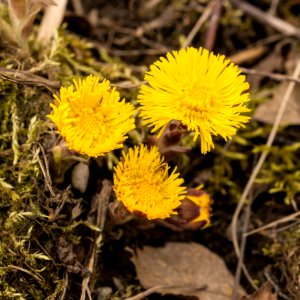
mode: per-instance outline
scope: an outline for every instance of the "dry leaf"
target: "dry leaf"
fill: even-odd
[[[256,109],[254,116],[255,119],[269,124],[273,124],[275,120],[277,114],[282,100],[285,92],[287,88],[288,82],[285,82],[280,84],[278,88],[274,93],[273,99],[262,104]],[[287,105],[287,106],[281,120],[280,125],[300,125],[300,104],[299,100],[300,96],[300,85],[296,85]]]
[[[9,8],[11,13],[13,13],[15,18],[20,19],[24,18],[25,17],[27,13],[27,9],[28,5],[27,1],[23,0],[10,0],[9,3]]]
[[[55,1],[49,0],[9,0],[8,5],[10,16],[18,42],[22,47],[27,47],[27,39],[31,31],[33,23],[38,13],[44,4],[44,6],[56,5]]]
[[[41,8],[41,4],[37,3],[31,6],[30,10],[28,10],[28,14],[24,20],[21,27],[21,31],[23,39],[27,39],[28,38],[32,28],[33,23],[35,19]]]
[[[282,69],[284,59],[282,56],[282,48],[286,45],[286,41],[281,41],[283,42],[278,43],[272,51],[262,60],[257,64],[253,68],[257,71],[269,72],[270,73],[275,72],[275,73]],[[264,77],[253,75],[249,75],[248,74],[247,79],[250,84],[250,86],[251,90],[255,90],[259,89],[262,85],[262,81],[264,80]]]
[[[233,277],[226,267],[222,259],[202,245],[194,243],[183,243],[169,242],[164,247],[156,248],[147,246],[142,249],[138,249],[132,260],[136,268],[138,278],[141,284],[145,288],[149,288],[162,285],[175,286],[186,286],[186,288],[177,288],[163,289],[160,293],[165,294],[188,295],[197,297],[202,300],[227,300],[231,299],[233,285],[234,281]],[[195,287],[200,289],[196,291]],[[242,290],[240,294],[244,294]]]
[[[244,296],[239,300],[277,300],[277,295],[274,293],[272,293],[272,289],[270,284],[269,282],[265,282],[260,288],[260,289],[253,294],[249,296]]]

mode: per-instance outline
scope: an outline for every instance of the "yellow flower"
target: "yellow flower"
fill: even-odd
[[[143,215],[149,219],[166,218],[173,214],[177,213],[173,211],[180,205],[186,194],[186,188],[179,186],[183,183],[183,179],[178,178],[179,174],[175,173],[176,169],[168,176],[169,167],[160,154],[157,147],[153,147],[148,150],[144,145],[129,150],[127,154],[123,153],[123,158],[115,168],[114,181],[114,190],[118,200],[122,202],[127,209],[131,212]]]
[[[152,64],[149,72],[145,74],[145,79],[150,84],[142,86],[138,100],[141,105],[142,115],[146,124],[154,126],[153,131],[160,130],[159,134],[160,136],[168,124],[172,119],[181,121],[182,124],[187,126],[187,129],[194,132],[194,142],[200,135],[201,147],[201,152],[205,153],[214,147],[212,139],[212,135],[220,135],[226,140],[232,137],[236,132],[237,128],[242,127],[244,123],[248,122],[249,117],[240,114],[250,111],[244,104],[249,101],[249,94],[244,92],[249,89],[249,84],[245,80],[245,76],[240,75],[240,69],[223,56],[213,54],[203,48],[197,49],[191,47],[184,49],[168,53],[166,58],[161,58]]]
[[[52,108],[52,113],[48,116],[56,125],[60,134],[64,137],[69,148],[86,155],[93,157],[101,156],[115,149],[122,147],[124,141],[127,137],[125,136],[127,132],[135,128],[133,114],[134,108],[131,104],[125,103],[125,100],[120,101],[120,95],[115,89],[110,87],[110,82],[104,79],[100,84],[98,77],[90,75],[85,80],[74,80],[74,86],[72,85],[67,88],[62,87],[60,91],[60,97],[54,95],[55,99],[54,104],[50,104]]]
[[[211,197],[206,193],[198,190],[199,194],[200,195],[187,195],[186,198],[187,199],[191,201],[198,206],[200,210],[198,216],[192,220],[192,223],[203,222],[204,220],[205,227],[209,225],[210,225],[211,206],[212,202]]]

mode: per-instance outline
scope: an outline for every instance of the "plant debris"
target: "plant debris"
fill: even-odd
[[[136,268],[138,278],[143,287],[147,289],[162,285],[165,287],[158,293],[163,294],[188,295],[196,296],[198,299],[209,300],[215,299],[220,300],[229,299],[232,293],[234,278],[227,269],[222,259],[203,246],[195,243],[185,243],[169,242],[163,247],[156,248],[147,246],[142,249],[138,249],[133,255],[132,260]],[[239,292],[243,293],[242,288]]]

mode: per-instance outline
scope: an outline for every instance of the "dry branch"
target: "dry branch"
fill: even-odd
[[[31,85],[36,86],[41,86],[47,88],[51,93],[55,93],[55,92],[60,86],[58,82],[49,80],[37,75],[35,75],[29,72],[25,71],[18,70],[12,69],[8,69],[0,67],[0,79],[2,79],[10,81],[19,84]]]
[[[289,36],[294,36],[300,38],[300,30],[296,27],[276,17],[275,17],[269,13],[265,13],[265,12],[250,4],[244,1],[238,0],[232,0],[232,3],[237,7],[245,12],[250,15],[261,23],[266,24],[283,33]]]
[[[232,240],[235,252],[238,258],[240,255],[240,251],[237,234],[237,228],[238,218],[243,207],[247,200],[248,196],[251,191],[255,180],[264,163],[269,151],[268,149],[272,146],[274,140],[283,114],[287,105],[289,99],[291,95],[296,84],[295,82],[290,82],[285,93],[274,123],[266,144],[265,149],[260,156],[258,161],[245,187],[239,202],[235,211],[232,219],[231,228]],[[300,73],[300,60],[298,60],[296,66],[293,76],[294,78],[298,78]]]

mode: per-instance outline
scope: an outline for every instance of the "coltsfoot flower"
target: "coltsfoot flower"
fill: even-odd
[[[150,67],[150,71],[144,76],[149,85],[142,86],[138,98],[142,110],[141,114],[146,124],[153,126],[153,132],[160,130],[159,137],[172,119],[180,121],[190,131],[194,132],[194,142],[200,135],[201,147],[201,152],[205,153],[214,147],[212,139],[212,135],[220,135],[226,140],[234,135],[239,127],[243,127],[245,123],[249,121],[249,116],[241,115],[250,111],[244,104],[249,101],[249,94],[244,92],[248,90],[249,85],[245,80],[245,76],[241,75],[239,68],[223,56],[215,55],[207,50],[202,48],[197,49],[192,47],[167,54],[166,58],[161,58],[155,62]]]
[[[181,186],[184,180],[179,178],[175,168],[169,176],[168,172],[169,167],[160,154],[157,147],[153,147],[149,149],[143,145],[129,150],[127,154],[123,153],[123,158],[115,168],[114,179],[114,190],[118,200],[122,202],[128,211],[144,216],[150,220],[159,218],[163,219],[168,217],[172,214],[176,214],[175,209],[180,205],[186,194],[186,188]]]
[[[59,96],[54,95],[55,101],[51,106],[53,111],[48,116],[56,125],[60,133],[64,138],[69,148],[83,154],[93,157],[101,156],[115,149],[123,147],[123,142],[127,139],[126,134],[131,130],[135,128],[133,115],[134,107],[130,104],[125,102],[125,100],[120,100],[120,95],[115,89],[110,87],[110,81],[104,80],[99,84],[99,78],[91,75],[84,79],[74,80],[74,84],[66,88],[62,87]]]
[[[192,230],[197,230],[209,226],[211,222],[210,218],[211,216],[211,207],[213,201],[209,194],[202,190],[200,188],[192,188],[188,189],[185,199],[183,200],[181,204],[176,210],[178,214],[167,219],[166,218],[166,222],[175,226],[177,230],[185,230],[183,229]]]
[[[202,226],[206,226],[210,225],[211,221],[210,220],[211,213],[212,199],[209,194],[201,190],[194,189],[190,189],[187,194],[186,196],[186,200],[188,200],[198,207],[198,215],[190,221],[192,222],[190,223],[202,223]]]

